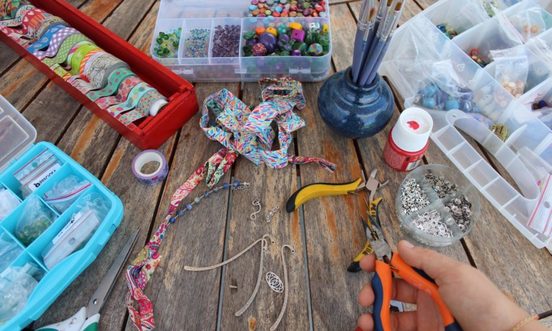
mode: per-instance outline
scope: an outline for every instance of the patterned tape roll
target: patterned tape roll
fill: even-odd
[[[46,18],[41,24],[39,28],[36,33],[36,40],[39,40],[52,26],[61,25],[67,26],[67,23],[57,16],[50,15],[46,17]]]
[[[19,30],[16,30],[12,28],[4,26],[0,26],[0,31],[23,47],[27,47],[31,42],[30,40],[21,35]]]
[[[35,7],[31,5],[26,5],[19,7],[20,8],[16,10],[15,18],[8,20],[4,20],[0,21],[0,26],[11,27],[17,27],[21,25],[24,17],[27,12],[34,9]]]
[[[41,60],[47,57],[52,57],[57,54],[60,47],[65,40],[71,36],[79,33],[79,31],[71,27],[67,27],[62,29],[55,33],[50,42],[46,51],[36,51],[32,54]]]
[[[87,65],[91,61],[95,58],[99,56],[103,53],[105,53],[102,49],[98,49],[88,53],[83,59],[81,62],[80,68],[79,71],[80,75],[84,75],[85,69]]]
[[[108,53],[102,53],[102,55],[89,60],[89,64],[85,66],[85,70],[84,75],[92,85],[98,88],[104,88],[107,84],[107,80],[110,74],[115,70],[119,68],[128,67],[128,64],[124,62],[112,55]]]
[[[81,63],[85,56],[89,54],[91,52],[99,49],[100,48],[96,45],[92,43],[89,43],[82,45],[75,50],[71,57],[71,60],[68,59],[68,63],[70,63],[71,67],[70,71],[72,75],[78,75],[80,71],[80,67]]]
[[[54,35],[59,31],[66,27],[61,23],[56,23],[58,24],[53,24],[49,26],[48,30],[43,34],[39,40],[30,45],[27,49],[30,53],[34,53],[38,51],[42,50],[48,47]]]
[[[122,82],[120,86],[116,96],[104,97],[99,99],[95,102],[100,108],[105,110],[114,105],[119,104],[127,100],[129,94],[134,87],[142,82],[142,80],[136,76],[130,76]]]
[[[55,64],[60,64],[66,61],[71,50],[76,44],[86,41],[91,41],[87,37],[82,34],[78,33],[70,36],[62,43],[55,57],[51,58],[47,58],[42,60],[46,65],[51,66]]]
[[[21,5],[20,0],[5,0],[3,4],[4,5],[0,5],[0,20],[6,20],[13,19],[17,11],[17,10],[20,6]]]
[[[141,182],[150,185],[156,184],[162,181],[167,177],[168,171],[168,164],[163,154],[156,150],[145,150],[137,155],[134,159],[132,163],[132,171],[135,177]],[[154,171],[147,174],[143,172],[144,166],[150,162],[154,162],[158,163],[158,167]]]
[[[26,12],[21,23],[21,30],[23,35],[32,40],[35,41],[39,38],[38,34],[41,27],[45,21],[49,18],[53,16],[38,8],[33,9]]]
[[[117,119],[125,125],[129,125],[134,122],[142,118],[149,116],[153,108],[158,108],[156,114],[160,108],[167,104],[166,100],[156,89],[152,89],[142,96],[138,103],[137,107],[133,110],[129,112],[125,113]]]
[[[121,114],[132,109],[136,108],[139,102],[145,94],[154,89],[146,83],[142,82],[134,87],[129,94],[127,100],[123,103],[109,107],[108,111],[112,116],[116,117]]]
[[[113,95],[118,91],[119,87],[124,80],[129,77],[135,75],[130,69],[126,68],[120,68],[114,71],[109,75],[107,86],[97,91],[93,91],[87,94],[88,98],[94,101],[100,98]]]
[[[80,76],[72,76],[67,79],[67,82],[80,91],[81,93],[86,94],[93,90],[94,90],[94,88],[90,83],[86,81]]]

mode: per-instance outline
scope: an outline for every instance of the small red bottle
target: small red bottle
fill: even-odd
[[[413,107],[407,109],[402,112],[397,122],[390,133],[384,151],[384,159],[387,164],[394,169],[399,171],[406,172],[413,170],[422,162],[422,158],[429,146],[429,139],[433,125],[433,121],[431,115],[422,109]]]

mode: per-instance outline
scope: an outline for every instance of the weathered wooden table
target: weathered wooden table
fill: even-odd
[[[318,199],[308,203],[300,212],[288,214],[281,210],[271,224],[248,220],[253,198],[260,198],[266,207],[282,206],[287,197],[301,185],[320,181],[341,182],[359,178],[362,169],[368,174],[373,167],[391,181],[383,190],[382,220],[386,237],[395,244],[402,236],[394,208],[395,195],[404,176],[389,169],[380,158],[389,128],[375,137],[356,141],[340,138],[331,133],[317,114],[316,98],[321,84],[304,84],[308,106],[301,114],[309,124],[298,132],[293,149],[300,155],[322,156],[337,163],[339,169],[333,174],[311,165],[274,170],[256,166],[241,157],[224,180],[228,182],[233,177],[252,183],[250,190],[219,194],[174,225],[162,249],[163,259],[147,292],[155,304],[158,330],[247,330],[248,318],[256,318],[258,330],[267,330],[279,313],[284,299],[263,285],[251,308],[239,319],[232,314],[244,304],[254,287],[259,260],[258,248],[224,269],[202,273],[184,272],[183,265],[210,265],[234,255],[265,233],[273,235],[279,244],[290,243],[298,252],[289,259],[290,293],[288,308],[279,330],[352,330],[361,311],[356,299],[360,288],[371,279],[367,273],[351,274],[346,272],[346,266],[363,245],[365,238],[359,219],[363,212],[361,196]],[[197,115],[161,147],[170,162],[170,175],[164,184],[151,187],[137,183],[130,170],[131,160],[139,151],[48,79],[4,44],[0,44],[0,92],[33,123],[38,132],[38,140],[52,141],[102,180],[125,203],[125,217],[120,227],[97,260],[68,288],[35,325],[39,326],[67,318],[87,302],[105,271],[123,245],[125,236],[140,228],[139,243],[135,249],[135,255],[162,219],[171,194],[189,176],[191,172],[219,148],[218,144],[207,139],[199,129]],[[552,308],[552,257],[548,251],[536,249],[481,196],[481,216],[470,235],[457,245],[441,250],[446,254],[477,267],[485,273],[518,303],[530,312],[541,312]],[[72,4],[145,52],[148,51],[159,4],[156,0],[69,0]],[[337,72],[350,65],[354,32],[361,1],[332,0],[333,67]],[[106,330],[133,329],[126,308],[127,286],[121,275],[102,312],[101,329]],[[195,84],[199,100],[224,87],[239,95],[246,103],[253,104],[259,100],[259,88],[256,83]],[[265,261],[265,269],[283,275],[278,246],[272,245]],[[415,15],[435,1],[431,0],[410,0],[403,21]],[[426,155],[426,163],[450,163],[434,145]],[[238,284],[238,290],[228,288],[230,284]],[[400,105],[395,112],[395,120],[401,109]],[[397,96],[397,105],[403,101]]]

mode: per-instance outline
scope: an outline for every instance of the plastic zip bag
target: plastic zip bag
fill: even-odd
[[[14,196],[14,194],[7,190],[2,188],[0,188],[0,221],[1,221],[11,213],[20,203],[17,197]]]
[[[536,6],[510,16],[508,18],[511,23],[517,30],[521,35],[524,41],[526,41],[538,35],[546,30],[548,26],[547,21],[551,22],[552,16],[539,7]]]
[[[0,326],[4,323],[8,321],[24,308],[29,297],[38,283],[37,279],[40,279],[42,274],[39,268],[33,265],[28,263],[21,267],[11,267],[0,273]]]
[[[45,265],[50,269],[74,252],[78,250],[87,243],[97,229],[101,222],[105,218],[110,207],[108,202],[101,196],[95,193],[84,196],[82,200],[77,203],[77,212],[73,214],[71,219],[67,225],[52,240],[42,254]]]
[[[44,194],[44,200],[46,202],[60,213],[63,213],[72,203],[76,201],[79,196],[88,188],[92,185],[88,180],[80,180],[76,175],[70,175],[59,182],[50,190]]]
[[[14,241],[5,234],[0,236],[0,272],[4,271],[24,250]]]
[[[524,94],[528,76],[529,66],[529,61],[525,49],[518,47],[509,49],[492,51],[490,52],[494,60],[494,77],[511,95],[517,98]]]
[[[55,216],[40,200],[37,196],[31,196],[24,207],[21,218],[19,220],[16,226],[15,235],[18,240],[26,246],[30,245],[38,237],[53,223]]]

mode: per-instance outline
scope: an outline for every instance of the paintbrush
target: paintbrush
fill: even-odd
[[[366,48],[367,39],[374,26],[375,9],[374,0],[364,0],[362,6],[356,32],[354,48],[352,71],[353,81],[356,82],[359,78],[361,67],[366,56],[367,46]]]
[[[363,70],[358,84],[361,86],[365,86],[372,82],[374,79],[385,54],[390,43],[392,34],[396,28],[398,22],[401,16],[404,6],[405,8],[403,0],[394,1],[394,8],[390,8],[386,16],[385,20],[381,29],[378,29],[378,33],[375,40],[373,49],[370,51],[366,66]]]

